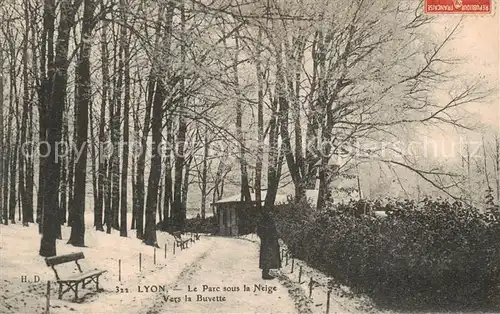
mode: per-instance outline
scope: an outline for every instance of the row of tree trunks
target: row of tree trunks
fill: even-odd
[[[147,243],[151,243],[156,244],[156,232],[154,235],[154,240],[151,231],[149,235],[152,238],[146,239],[144,219],[145,197],[145,181],[146,153],[147,141],[150,129],[153,129],[151,116],[153,107],[155,102],[159,103],[161,114],[161,107],[165,96],[164,92],[158,93],[158,89],[157,82],[161,72],[157,67],[158,65],[153,62],[148,78],[146,91],[147,95],[144,117],[144,121],[142,127],[142,135],[140,139],[141,147],[139,156],[137,158],[137,167],[135,176],[136,178],[133,187],[133,225],[136,229],[136,237],[143,240]],[[155,43],[154,47],[159,48],[160,40],[163,35],[161,33],[164,21],[164,7],[160,4],[159,9],[158,20],[156,24],[155,35]],[[149,206],[149,210],[154,212],[154,216],[150,214],[150,224],[153,219],[156,220],[156,200],[154,203],[152,197],[157,198],[157,193],[155,197],[148,191]],[[160,140],[161,138],[161,129],[162,123],[155,120],[155,126],[160,128]],[[155,181],[151,176],[151,170],[148,182],[149,185],[150,180]],[[136,122],[136,132],[140,129]],[[153,154],[152,159],[152,165],[155,157]],[[161,156],[160,158],[160,168],[161,170]],[[155,168],[154,171],[162,171]],[[155,133],[156,139],[159,134]],[[153,146],[155,144],[153,138]],[[158,141],[155,145],[159,145]],[[146,220],[148,219],[146,212]],[[156,163],[158,158],[155,159]]]

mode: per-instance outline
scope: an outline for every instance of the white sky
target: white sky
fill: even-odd
[[[474,73],[483,74],[486,79],[491,81],[496,87],[496,95],[493,95],[493,99],[487,106],[483,107],[477,111],[485,123],[499,127],[500,107],[498,91],[499,83],[499,52],[500,48],[499,43],[499,14],[489,16],[466,16],[464,22],[464,26],[462,30],[463,38],[455,42],[457,52],[464,56],[467,62],[464,66],[467,72]]]
[[[466,108],[471,114],[471,118],[475,121],[479,121],[496,130],[500,130],[500,120],[499,79],[500,75],[499,56],[500,47],[499,34],[500,19],[496,12],[490,15],[449,15],[438,17],[437,22],[433,28],[438,32],[451,29],[463,17],[462,25],[459,32],[449,47],[449,53],[462,61],[457,70],[465,80],[479,77],[488,82],[488,86],[495,91],[486,102],[482,103],[470,104]],[[460,136],[462,140],[470,141],[480,139],[482,131],[463,133],[459,135],[457,131],[450,127],[441,127],[421,131],[421,135],[435,140],[449,152],[452,146],[460,147]]]

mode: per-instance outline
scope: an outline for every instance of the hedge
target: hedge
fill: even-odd
[[[211,216],[204,219],[200,217],[191,218],[185,220],[184,232],[193,232],[207,234],[217,234],[218,228],[216,217]],[[175,230],[173,220],[172,218],[168,218],[166,221],[164,220],[157,223],[157,230],[172,232]]]
[[[404,311],[477,311],[500,311],[500,214],[484,214],[459,202],[428,199],[419,204],[411,200],[383,205],[380,201],[352,201],[348,204],[336,206],[323,211],[314,211],[305,203],[287,206],[275,213],[281,238],[287,244],[293,255],[333,277],[340,283],[350,286],[353,291],[369,295],[379,306]],[[384,218],[372,216],[373,210],[385,210],[388,216]]]

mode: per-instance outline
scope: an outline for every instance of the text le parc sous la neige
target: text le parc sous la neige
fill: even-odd
[[[241,286],[219,286],[201,285],[197,286],[189,285],[187,287],[187,292],[190,294],[179,295],[178,291],[169,291],[165,285],[138,285],[136,292],[139,293],[162,293],[165,301],[174,303],[185,302],[225,302],[231,293],[251,293],[255,294],[260,293],[264,293],[271,294],[277,291],[277,286],[262,284],[244,284]],[[132,289],[116,287],[116,293],[129,293],[133,292]]]

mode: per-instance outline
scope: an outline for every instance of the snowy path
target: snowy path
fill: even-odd
[[[288,295],[288,290],[280,284],[278,280],[262,280],[260,270],[258,266],[258,247],[247,241],[231,238],[215,237],[211,238],[203,238],[201,242],[209,242],[208,249],[193,262],[185,267],[174,282],[168,283],[168,294],[158,294],[150,308],[144,310],[140,313],[296,313],[295,305]],[[156,275],[161,278],[163,270]],[[233,291],[224,291],[226,288]],[[207,243],[203,243],[206,248]]]
[[[79,302],[74,302],[72,293],[66,294],[62,300],[58,300],[54,274],[39,255],[37,248],[40,237],[35,224],[28,228],[18,225],[0,226],[0,289],[3,293],[0,297],[0,313],[44,313],[46,305],[46,282],[51,281],[50,314],[80,313],[85,314],[137,313],[141,314],[164,313],[298,313],[311,313],[297,302],[304,303],[304,293],[280,280],[262,280],[258,262],[258,245],[251,241],[234,238],[203,236],[186,250],[172,252],[174,240],[168,233],[158,232],[158,241],[161,247],[168,246],[167,254],[161,249],[156,250],[156,264],[154,264],[154,249],[137,240],[133,232],[127,237],[120,237],[116,231],[109,235],[89,228],[86,233],[86,247],[76,247],[66,244],[70,229],[63,227],[63,240],[58,240],[57,249],[59,255],[82,251],[86,258],[80,262],[84,270],[97,268],[107,270],[100,280],[101,291],[96,292],[93,284],[79,291]],[[62,266],[63,273],[70,274],[75,271],[75,264]],[[31,280],[36,276],[36,281],[23,282],[23,276]],[[139,254],[142,254],[142,267],[139,271]],[[119,260],[121,264],[121,282],[119,275]]]

